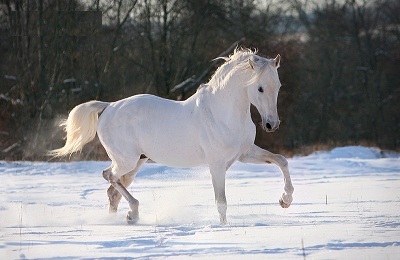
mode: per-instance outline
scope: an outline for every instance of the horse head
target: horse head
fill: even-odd
[[[279,90],[281,86],[277,70],[280,65],[280,55],[278,54],[275,59],[268,59],[260,57],[254,54],[253,54],[248,57],[248,62],[247,71],[250,71],[252,76],[247,86],[247,91],[250,102],[256,107],[260,114],[262,119],[262,128],[268,132],[272,132],[278,129],[280,122],[277,110],[277,101]]]

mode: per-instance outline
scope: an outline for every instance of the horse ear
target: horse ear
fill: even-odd
[[[252,59],[248,59],[248,63],[249,63],[251,69],[254,70],[256,70],[254,68],[255,66],[254,61]]]
[[[281,56],[278,54],[274,60],[274,66],[277,68],[281,67],[280,66],[280,62]]]

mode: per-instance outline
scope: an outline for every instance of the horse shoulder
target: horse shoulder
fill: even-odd
[[[214,160],[221,160],[221,156],[228,161],[234,161],[243,153],[250,148],[250,146],[254,143],[255,135],[255,126],[253,122],[248,120],[241,122],[243,124],[233,127],[228,125],[222,124],[212,117],[212,114],[205,110],[203,110],[200,117],[201,127],[199,130],[199,138],[203,149],[208,157],[207,161]]]

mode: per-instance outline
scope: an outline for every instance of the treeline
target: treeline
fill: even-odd
[[[0,159],[46,160],[45,151],[61,146],[63,133],[57,125],[76,104],[94,99],[112,101],[140,93],[148,93],[172,99],[184,100],[195,91],[198,83],[207,81],[219,63],[211,61],[236,45],[257,48],[262,56],[274,57],[278,53],[282,55],[280,74],[282,84],[278,108],[282,122],[279,130],[273,134],[258,131],[256,143],[272,151],[285,153],[304,152],[309,147],[354,144],[376,145],[382,148],[398,150],[400,143],[400,2],[395,0],[342,0],[267,1],[257,0],[93,0],[1,0],[0,8]],[[106,159],[105,153],[95,141],[76,159]],[[254,122],[260,122],[259,116],[254,108]]]

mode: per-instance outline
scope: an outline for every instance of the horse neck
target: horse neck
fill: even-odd
[[[213,105],[215,103],[214,112],[221,114],[221,120],[227,120],[234,119],[239,121],[243,120],[247,117],[250,117],[250,103],[247,92],[247,88],[242,86],[245,85],[239,83],[243,80],[238,77],[231,77],[231,79],[227,82],[225,87],[221,88],[212,88],[211,98],[214,99]]]

